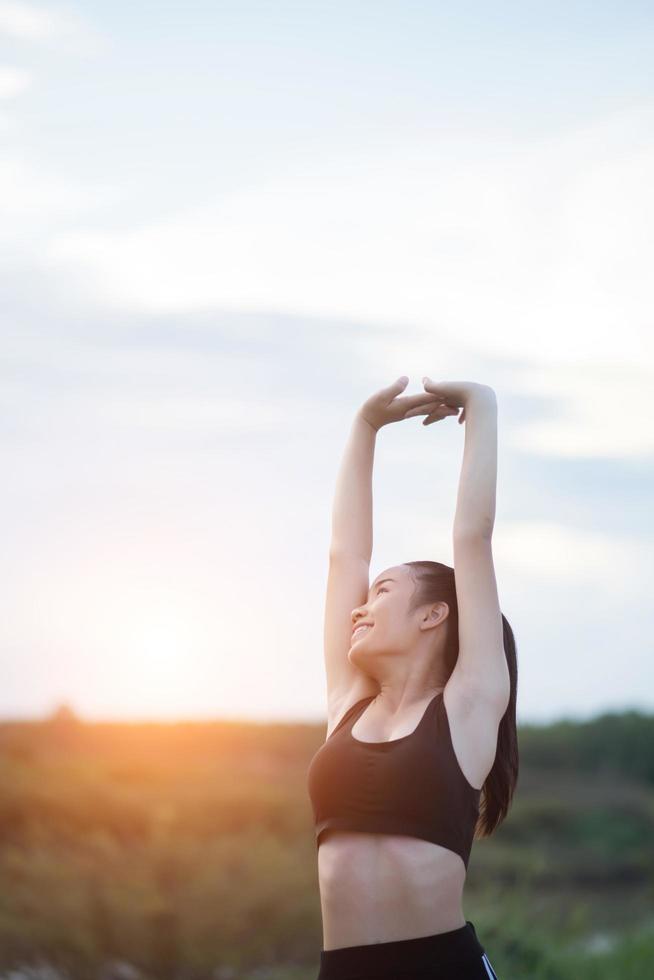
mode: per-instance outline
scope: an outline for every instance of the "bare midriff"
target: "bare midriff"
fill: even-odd
[[[425,840],[398,835],[326,830],[321,837],[318,852],[318,869],[323,931],[323,950],[415,938],[453,930],[466,924],[462,907],[462,895],[466,872],[462,857],[449,849]]]

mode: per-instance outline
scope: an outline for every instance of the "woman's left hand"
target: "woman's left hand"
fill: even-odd
[[[473,382],[457,381],[452,382],[448,381],[435,382],[427,377],[423,377],[423,386],[427,392],[441,397],[443,402],[449,406],[456,409],[463,408],[458,418],[459,425],[464,422],[466,407],[470,398],[475,397],[485,397],[495,401],[495,391],[489,386]],[[427,425],[436,420],[436,416],[429,415],[423,421],[423,425]],[[410,411],[407,415],[413,414]]]

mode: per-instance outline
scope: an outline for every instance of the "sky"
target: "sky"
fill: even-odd
[[[407,373],[407,395],[421,391],[421,376],[489,384],[498,401],[498,484],[493,550],[501,609],[513,627],[518,653],[518,723],[591,718],[604,711],[654,710],[653,518],[654,461],[652,263],[654,240],[654,12],[649,4],[367,2],[131,2],[50,4],[0,0],[0,442],[4,528],[0,562],[0,718],[44,718],[64,701],[87,720],[214,719],[325,721],[323,615],[335,477],[354,413],[369,395]],[[418,417],[380,431],[375,452],[372,578],[389,565],[424,558],[453,563],[451,536],[465,430],[453,418],[424,428]]]

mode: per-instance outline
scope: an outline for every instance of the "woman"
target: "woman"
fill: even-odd
[[[500,611],[491,549],[497,463],[497,405],[493,389],[477,383],[423,381],[424,393],[402,397],[408,378],[404,377],[366,400],[356,414],[336,485],[325,615],[325,659],[328,693],[328,737],[310,762],[307,782],[314,812],[323,931],[319,980],[486,980],[497,976],[472,923],[463,917],[462,892],[473,837],[488,836],[506,816],[518,776],[516,720],[517,659],[512,629]],[[464,450],[453,531],[454,568],[435,561],[412,561],[383,570],[369,589],[369,567],[372,549],[372,473],[376,435],[383,426],[422,414],[424,425],[460,412],[459,423],[466,421]]]

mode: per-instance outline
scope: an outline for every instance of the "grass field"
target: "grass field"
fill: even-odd
[[[0,980],[316,980],[322,937],[312,816],[305,783],[309,760],[325,736],[325,726],[294,724],[185,723],[181,724],[88,724],[64,717],[44,722],[0,723],[0,876]],[[631,712],[519,731],[521,770],[512,810],[494,836],[474,843],[463,905],[502,980],[640,980],[654,973],[654,718]]]

